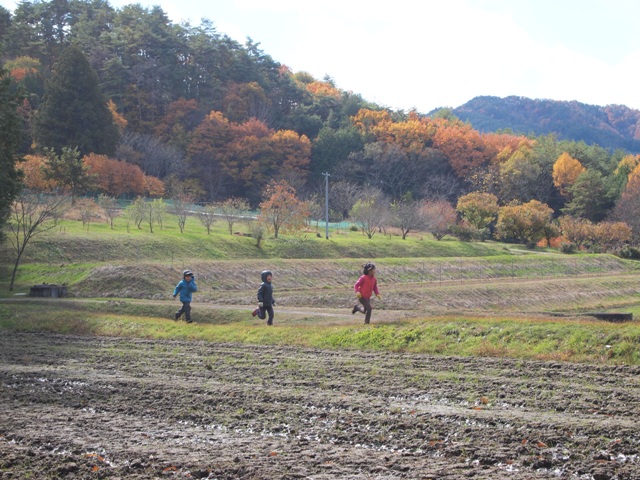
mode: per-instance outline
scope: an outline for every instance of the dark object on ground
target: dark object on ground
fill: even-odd
[[[605,320],[611,322],[618,322],[633,321],[633,313],[614,313],[594,312],[591,313],[587,313],[586,315],[594,317],[601,320]]]
[[[66,296],[66,286],[62,285],[50,284],[38,284],[40,285],[35,285],[30,288],[29,296],[36,297],[49,297],[53,298],[64,297]]]

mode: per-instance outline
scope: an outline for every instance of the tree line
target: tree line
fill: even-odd
[[[319,80],[304,72],[295,72],[270,57],[250,38],[242,45],[216,30],[212,21],[204,19],[199,25],[171,22],[161,8],[132,4],[116,10],[107,3],[82,0],[22,1],[12,14],[0,6],[0,40],[4,73],[2,82],[12,123],[0,134],[8,140],[4,163],[11,164],[18,157],[27,157],[9,176],[17,186],[23,171],[30,189],[64,188],[75,196],[87,193],[115,196],[182,199],[186,196],[209,205],[231,198],[244,198],[253,209],[272,199],[274,184],[303,202],[315,218],[322,216],[323,173],[330,173],[330,219],[353,218],[370,237],[381,229],[380,212],[387,212],[387,225],[394,224],[405,235],[417,226],[409,226],[416,217],[434,233],[453,232],[462,238],[498,238],[532,243],[533,235],[518,233],[497,215],[485,225],[472,222],[459,208],[472,194],[493,196],[500,212],[545,211],[550,221],[565,216],[592,223],[624,222],[631,228],[631,242],[640,240],[640,185],[637,154],[545,136],[522,135],[507,131],[482,134],[444,108],[430,115],[390,110],[337,87],[330,77]],[[455,225],[450,222],[452,210],[456,217]]]

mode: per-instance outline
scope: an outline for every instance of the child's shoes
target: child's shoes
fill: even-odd
[[[258,307],[252,312],[252,316],[254,317],[258,315],[260,311],[259,307]]]

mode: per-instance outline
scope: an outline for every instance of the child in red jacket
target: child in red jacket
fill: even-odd
[[[372,263],[368,263],[363,266],[363,274],[357,281],[354,286],[355,293],[358,300],[362,307],[356,303],[352,310],[352,314],[354,314],[358,311],[365,314],[365,324],[369,324],[371,316],[372,310],[370,299],[372,294],[375,294],[378,299],[381,299],[378,289],[375,274],[376,266]]]

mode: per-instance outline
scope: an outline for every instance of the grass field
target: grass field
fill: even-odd
[[[225,224],[217,223],[211,235],[192,218],[184,234],[169,223],[154,233],[117,224],[113,231],[105,224],[90,224],[88,231],[77,221],[64,220],[56,229],[34,240],[25,256],[13,293],[7,292],[12,253],[6,246],[0,253],[0,328],[17,331],[44,331],[60,333],[292,345],[322,348],[344,348],[418,352],[447,355],[478,355],[588,362],[639,364],[640,325],[636,322],[613,324],[580,316],[591,311],[623,311],[640,315],[640,264],[608,255],[563,255],[547,250],[528,251],[521,247],[496,243],[463,243],[450,238],[439,242],[424,234],[411,235],[407,240],[380,233],[370,240],[360,233],[347,230],[332,232],[329,241],[312,230],[301,235],[266,239],[258,249],[252,237],[230,234]],[[369,259],[376,262],[384,300],[376,304],[373,327],[361,326],[362,317],[351,315],[352,285],[360,273],[360,265]],[[195,325],[168,321],[176,305],[169,296],[184,267],[196,271],[199,290],[194,299]],[[254,303],[261,269],[272,269],[278,302],[276,328],[267,329],[248,314]],[[72,298],[45,302],[14,296],[36,283],[66,284]]]

